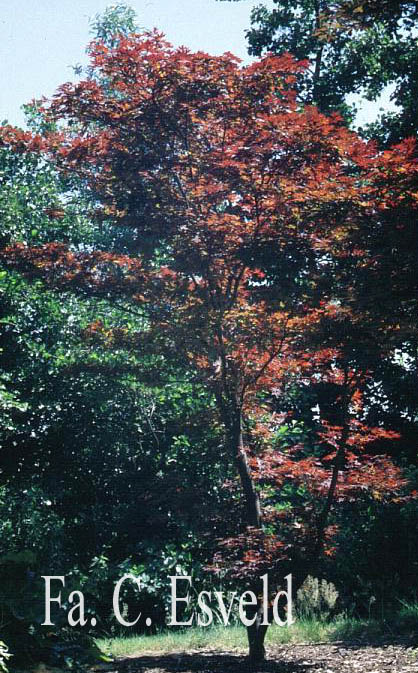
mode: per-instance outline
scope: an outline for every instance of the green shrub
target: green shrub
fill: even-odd
[[[0,610],[2,617],[1,633],[9,648],[0,641],[0,671],[6,671],[7,659],[12,655],[14,665],[25,667],[41,661],[47,664],[75,669],[91,661],[100,658],[100,653],[91,636],[68,626],[65,611],[59,611],[54,619],[56,626],[42,626],[44,619],[44,584],[37,566],[36,555],[30,551],[21,552],[10,552],[0,557]],[[63,591],[63,604],[67,598]]]
[[[332,582],[328,582],[324,579],[320,580],[309,575],[297,592],[296,609],[299,616],[305,619],[310,619],[327,620],[334,611],[339,594]]]

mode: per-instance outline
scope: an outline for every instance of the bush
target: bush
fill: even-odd
[[[328,582],[324,579],[320,580],[309,575],[297,592],[296,609],[300,617],[306,619],[313,619],[324,620],[328,619],[333,612],[339,595],[333,583]]]
[[[31,550],[21,552],[10,552],[0,557],[0,610],[2,617],[2,635],[8,644],[8,648],[0,640],[0,671],[7,672],[7,659],[13,655],[13,662],[18,666],[27,666],[40,661],[48,664],[75,669],[91,661],[100,658],[100,653],[91,636],[68,626],[64,611],[60,611],[55,619],[56,623],[55,627],[43,626],[44,616],[44,585],[40,575],[37,571],[37,558]],[[65,601],[65,596],[63,591],[63,604]]]

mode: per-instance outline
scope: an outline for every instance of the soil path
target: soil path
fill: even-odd
[[[418,650],[407,643],[370,645],[355,643],[335,643],[333,644],[299,645],[288,645],[272,646],[268,648],[268,660],[257,671],[268,673],[418,673]],[[144,653],[117,661],[107,669],[108,673],[243,673],[249,671],[245,656],[228,652],[200,651],[172,654]]]

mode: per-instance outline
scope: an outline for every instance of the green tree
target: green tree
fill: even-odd
[[[123,334],[137,333],[144,325],[145,313],[131,311],[122,297],[114,304],[104,296],[97,298],[48,291],[42,283],[28,283],[19,275],[2,268],[0,275],[0,298],[2,303],[0,412],[2,453],[0,463],[1,502],[0,562],[13,554],[19,561],[4,562],[5,581],[21,583],[18,603],[7,604],[12,626],[3,634],[14,653],[38,655],[44,642],[42,610],[25,609],[26,573],[45,574],[67,572],[89,592],[99,620],[98,629],[112,629],[108,607],[114,581],[130,567],[119,565],[127,560],[142,573],[147,610],[156,625],[164,623],[163,582],[170,559],[186,559],[196,570],[210,560],[213,538],[201,538],[209,517],[217,518],[213,537],[223,533],[220,516],[227,494],[218,486],[229,474],[229,462],[218,452],[219,433],[208,412],[211,402],[201,386],[196,386],[171,358],[148,359],[127,343],[116,348],[110,339],[96,337],[92,325],[100,323],[102,330],[118,328]],[[77,248],[110,246],[123,252],[132,242],[132,235],[125,231],[110,231],[105,221],[89,217],[93,208],[76,180],[61,177],[37,153],[19,153],[3,147],[0,155],[3,162],[1,204],[5,244],[15,241],[28,246],[59,240]],[[95,558],[108,558],[100,577],[100,590],[94,592],[91,585],[99,580]],[[37,585],[36,601],[43,606],[41,587]],[[1,608],[6,609],[7,596],[0,595]],[[34,636],[27,641],[27,629],[34,627]],[[23,632],[14,619],[22,615]],[[145,568],[153,569],[152,580],[145,572]],[[40,116],[36,113],[35,128],[39,129]],[[201,431],[203,423],[208,427],[203,437]]]
[[[268,51],[279,54],[289,52],[301,60],[308,59],[310,65],[298,78],[298,89],[301,103],[314,103],[324,112],[340,111],[349,122],[354,121],[356,105],[347,103],[347,94],[354,94],[368,101],[376,101],[387,86],[394,90],[390,96],[397,107],[396,112],[384,112],[377,121],[362,130],[368,136],[375,137],[385,146],[417,133],[418,52],[416,38],[418,14],[417,3],[400,1],[380,2],[357,0],[339,0],[333,3],[326,0],[275,0],[273,10],[261,5],[252,10],[251,25],[247,32],[250,54],[258,56]]]

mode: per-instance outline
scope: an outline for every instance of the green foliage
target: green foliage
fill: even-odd
[[[44,586],[39,573],[40,569],[36,555],[31,551],[21,552],[10,552],[0,556],[0,605],[2,618],[1,631],[10,651],[4,647],[0,648],[0,665],[5,671],[5,661],[8,656],[13,656],[13,665],[26,666],[41,661],[53,665],[80,670],[81,665],[104,659],[90,636],[71,629],[65,624],[64,615],[56,615],[56,627],[43,627],[44,615]]]
[[[3,245],[11,240],[23,241],[31,245],[44,243],[55,240],[70,241],[75,244],[88,243],[92,238],[92,227],[85,215],[81,213],[81,201],[74,193],[69,197],[68,190],[71,186],[71,181],[60,178],[47,162],[34,153],[17,153],[3,147],[0,150],[0,215],[2,222],[1,241]]]
[[[210,544],[198,537],[210,511],[218,509],[225,496],[219,488],[227,469],[221,457],[213,461],[220,440],[216,426],[201,437],[202,421],[212,403],[204,389],[188,381],[187,373],[167,359],[150,359],[129,346],[114,348],[86,337],[86,330],[95,321],[135,333],[146,326],[144,315],[129,313],[122,301],[118,307],[105,298],[101,300],[48,291],[41,282],[28,283],[15,273],[0,272],[0,295],[2,303],[1,364],[0,409],[2,444],[0,507],[0,556],[3,579],[11,592],[0,594],[0,607],[10,623],[0,631],[18,664],[42,659],[56,665],[80,666],[91,643],[90,636],[68,628],[59,610],[56,629],[41,626],[44,597],[42,574],[64,574],[69,578],[68,590],[81,589],[98,620],[97,630],[109,633],[120,631],[111,610],[114,584],[127,571],[140,576],[144,589],[139,598],[128,586],[122,598],[127,614],[150,613],[156,626],[164,624],[169,593],[167,576],[178,567],[200,577],[202,566],[210,554]],[[56,239],[69,240],[75,246],[101,243],[108,234],[103,224],[99,227],[71,209],[86,209],[79,200],[67,196],[68,185],[57,179],[50,167],[33,156],[17,155],[2,149],[4,171],[1,198],[5,240],[19,240],[32,245]],[[51,219],[44,211],[59,204],[65,216]],[[200,460],[202,450],[207,452],[207,461]],[[125,232],[113,245],[121,245]]]
[[[394,619],[394,627],[398,631],[409,634],[414,633],[412,634],[418,635],[418,603],[404,600],[400,600],[400,608]]]
[[[253,9],[251,17],[251,27],[247,32],[250,54],[259,55],[267,51],[278,53],[288,51],[300,59],[309,59],[311,65],[299,78],[298,86],[301,103],[314,102],[324,112],[339,111],[350,123],[354,120],[356,104],[347,104],[347,94],[355,94],[368,101],[375,101],[388,85],[393,91],[391,98],[397,107],[395,112],[383,112],[377,121],[367,126],[363,131],[365,135],[377,138],[383,145],[396,142],[417,132],[417,120],[418,54],[416,42],[417,14],[414,3],[336,2],[309,0],[275,0],[273,10],[261,4]]]
[[[308,619],[327,620],[330,616],[334,612],[339,594],[333,583],[328,582],[324,579],[320,580],[309,575],[297,592],[297,598],[296,607],[298,615],[303,619]]]
[[[27,404],[23,402],[20,402],[15,392],[9,390],[8,388],[11,383],[11,376],[2,372],[0,380],[0,426],[3,432],[10,432],[15,428],[14,419],[14,412],[25,412],[27,409]]]
[[[95,38],[101,40],[108,46],[113,47],[120,36],[125,36],[138,30],[135,11],[128,5],[124,3],[116,3],[118,4],[107,7],[102,14],[97,14],[91,21],[91,31]]]

